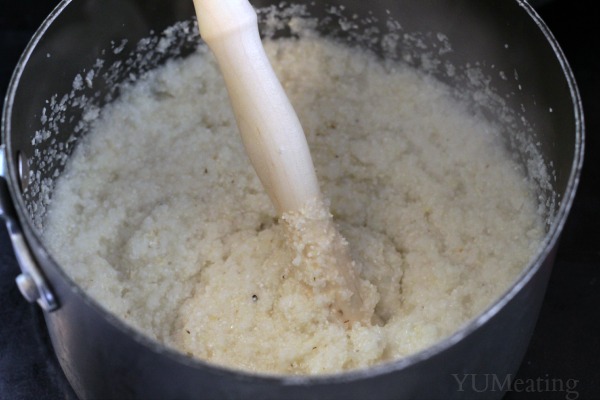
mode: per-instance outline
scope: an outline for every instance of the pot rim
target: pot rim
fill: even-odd
[[[73,0],[61,0],[36,31],[20,58],[14,71],[5,96],[2,116],[1,139],[5,146],[7,179],[10,195],[29,246],[35,248],[68,284],[71,291],[78,294],[85,303],[114,327],[151,351],[164,355],[177,362],[198,370],[207,369],[240,380],[258,380],[284,385],[313,385],[349,382],[387,374],[404,369],[441,353],[468,337],[491,319],[527,285],[553,250],[562,231],[573,202],[579,182],[583,159],[585,143],[585,130],[582,103],[573,73],[556,39],[533,7],[524,0],[514,0],[537,26],[552,49],[561,68],[570,92],[575,122],[574,130],[575,138],[574,156],[564,196],[543,241],[539,245],[536,253],[512,285],[495,301],[476,317],[466,323],[454,333],[428,347],[408,356],[396,360],[384,362],[370,367],[329,374],[288,376],[283,374],[259,373],[226,367],[187,356],[142,334],[108,311],[89,295],[67,275],[45,247],[27,212],[17,178],[16,162],[11,145],[11,118],[14,99],[23,72],[31,55],[49,27]],[[43,271],[43,263],[36,259]]]

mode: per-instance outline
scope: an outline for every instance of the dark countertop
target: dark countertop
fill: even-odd
[[[600,18],[591,1],[548,0],[539,2],[538,11],[555,35],[572,67],[582,95],[586,122],[586,156],[579,190],[570,216],[564,230],[546,296],[532,341],[516,378],[541,383],[531,391],[509,392],[504,399],[564,399],[568,400],[600,398],[600,228],[600,162],[594,161],[595,155],[600,154],[598,135],[600,131],[600,44],[597,25]],[[0,229],[0,399],[23,400],[76,399],[58,366],[47,336],[39,307],[26,303],[13,281],[19,272],[3,223]],[[58,2],[54,0],[0,0],[0,93],[3,98],[11,74],[21,53],[35,30]],[[575,383],[571,394],[545,383],[554,380]]]

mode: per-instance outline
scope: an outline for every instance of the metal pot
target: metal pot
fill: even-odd
[[[190,0],[153,1],[119,0],[63,0],[36,33],[19,62],[9,88],[3,113],[0,171],[0,214],[6,223],[22,272],[16,280],[25,298],[41,305],[57,357],[71,385],[81,398],[287,398],[497,398],[512,388],[510,379],[519,366],[533,330],[549,276],[557,242],[574,197],[583,156],[583,120],[581,104],[574,79],[559,46],[533,9],[523,0],[492,1],[468,0],[393,1],[331,0],[321,2],[299,1],[309,14],[323,18],[319,30],[392,57],[401,58],[452,85],[472,86],[464,93],[480,94],[483,88],[468,78],[476,70],[495,94],[487,103],[474,106],[478,111],[496,119],[500,105],[513,116],[506,132],[524,132],[526,137],[507,137],[506,143],[526,165],[529,155],[519,144],[524,140],[534,142],[555,179],[548,185],[540,187],[540,194],[549,201],[556,200],[556,209],[548,215],[547,234],[541,248],[513,286],[486,311],[450,337],[413,356],[368,369],[326,376],[269,376],[233,371],[188,358],[143,336],[103,310],[67,276],[46,249],[40,237],[40,206],[50,194],[41,184],[51,184],[64,165],[64,159],[49,157],[58,146],[68,155],[76,141],[84,135],[86,117],[69,96],[61,97],[73,91],[100,106],[118,96],[118,84],[172,57],[182,57],[192,51],[198,38],[178,37],[166,51],[159,39],[135,46],[143,38],[193,16],[193,6]],[[368,16],[368,22],[357,22],[357,32],[366,31],[367,25],[377,26],[379,35],[394,39],[416,38],[418,42],[408,40],[371,42],[340,27],[339,18],[354,22],[353,15]],[[86,80],[97,59],[103,59],[106,65],[119,65],[111,73]],[[44,108],[64,101],[68,106],[50,123]],[[437,61],[432,64],[422,57],[424,51],[434,52]],[[485,388],[467,378],[489,377]],[[277,5],[279,1],[254,1],[255,6]],[[331,6],[344,5],[331,15]],[[48,140],[41,136],[49,125]],[[448,65],[457,72],[448,75]],[[451,43],[451,50],[440,44]],[[291,34],[283,29],[278,35]]]

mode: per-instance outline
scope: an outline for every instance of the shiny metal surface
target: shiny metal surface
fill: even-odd
[[[58,308],[58,304],[55,296],[50,288],[44,275],[32,254],[23,235],[22,227],[17,218],[17,214],[11,201],[11,197],[6,183],[7,173],[4,145],[0,145],[0,218],[4,221],[13,247],[22,272],[16,279],[16,283],[25,299],[30,302],[37,302],[44,311],[51,312]]]

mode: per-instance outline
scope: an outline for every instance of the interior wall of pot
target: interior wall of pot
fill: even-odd
[[[23,200],[34,227],[41,230],[46,208],[50,201],[55,180],[60,174],[77,144],[85,135],[101,107],[119,96],[120,84],[133,80],[168,59],[187,55],[197,47],[198,39],[191,17],[193,13],[193,3],[184,1],[165,2],[160,1],[83,0],[74,2],[63,1],[49,18],[30,44],[31,52],[26,51],[17,69],[20,73],[11,103],[10,128],[6,142],[10,150],[9,159],[16,168],[20,157],[27,166],[20,179],[24,185]],[[178,21],[188,21],[178,29],[172,29],[172,35],[163,31]],[[164,43],[168,35],[168,46]]]
[[[379,55],[410,64],[456,88],[455,95],[470,104],[473,112],[481,114],[502,126],[506,143],[539,190],[540,203],[545,206],[550,220],[567,186],[576,145],[574,132],[575,120],[571,94],[561,66],[543,34],[531,20],[522,4],[518,2],[428,0],[424,1],[387,1],[367,2],[358,0],[315,2],[305,0],[292,10],[277,1],[251,1],[265,19],[275,10],[285,10],[283,20],[299,15],[317,19],[316,29],[320,32],[351,44],[369,48]],[[85,135],[102,106],[119,96],[119,84],[132,80],[170,58],[183,57],[192,52],[199,43],[192,2],[188,0],[84,0],[60,4],[64,8],[54,19],[21,64],[22,71],[14,94],[7,141],[10,151],[9,160],[16,170],[17,156],[24,156],[29,171],[25,177],[24,205],[35,228],[42,229],[45,210],[51,198],[54,183],[76,145]],[[286,37],[295,34],[284,24],[271,29],[262,23],[263,33]]]

